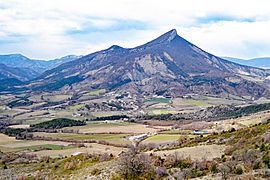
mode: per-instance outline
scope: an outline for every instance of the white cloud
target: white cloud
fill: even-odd
[[[270,46],[270,38],[269,34],[270,26],[269,19],[270,21],[269,0],[263,0],[162,0],[100,0],[96,1],[86,0],[29,0],[25,1],[17,0],[0,0],[0,53],[22,53],[28,56],[36,58],[53,58],[67,54],[80,53],[85,54],[108,47],[113,44],[117,44],[128,47],[139,45],[173,28],[177,28],[179,34],[206,50],[218,55],[233,56],[245,58],[249,58],[259,56],[270,56],[268,50]]]

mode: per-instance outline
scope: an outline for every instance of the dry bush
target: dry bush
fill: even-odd
[[[264,143],[270,143],[270,133],[267,133],[263,135],[263,139]]]
[[[180,126],[182,130],[183,129],[194,130],[203,129],[207,129],[213,126],[215,124],[212,122],[200,121],[202,122],[192,122],[192,123]]]
[[[14,153],[6,153],[2,155],[1,160],[2,163],[7,163],[13,161],[19,157],[20,156]]]
[[[227,180],[229,177],[229,173],[230,175],[231,169],[226,165],[223,164],[219,165],[218,169],[221,174],[222,178],[222,179]]]
[[[41,161],[43,161],[49,163],[49,162],[51,159],[51,157],[49,156],[43,156],[41,157]]]
[[[64,169],[67,170],[73,170],[77,168],[81,165],[81,161],[77,160],[72,160],[70,161],[65,163],[64,165]]]
[[[106,161],[110,161],[108,160],[112,159],[113,155],[111,154],[105,153],[101,155],[100,154],[99,161],[101,162]]]
[[[179,136],[178,143],[179,145],[183,145],[189,143],[190,138],[186,136],[181,136],[180,138]]]
[[[249,166],[253,166],[252,165],[260,154],[259,151],[251,149],[244,151],[242,158],[245,164]]]
[[[127,152],[122,154],[119,159],[118,164],[118,171],[121,176],[125,178],[135,178],[141,175],[142,174],[151,172],[153,170],[152,165],[151,159],[150,159],[149,155],[147,155],[143,153],[139,153],[136,149],[132,148]]]
[[[190,167],[192,165],[192,161],[191,158],[185,158],[182,156],[178,156],[180,155],[176,152],[173,154],[171,154],[167,156],[164,162],[164,166],[168,168],[177,167],[182,169]]]
[[[167,175],[167,169],[164,167],[156,167],[155,172],[157,176],[157,178],[159,178],[163,177]]]
[[[237,146],[240,147],[244,145],[248,142],[246,138],[244,137],[243,137],[237,142]]]
[[[85,144],[81,143],[71,143],[73,144],[68,144],[68,146],[74,146],[79,148],[84,147],[86,147]]]
[[[25,176],[21,176],[23,175],[16,177],[16,180],[26,180],[28,178]]]

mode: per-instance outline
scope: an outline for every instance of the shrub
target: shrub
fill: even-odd
[[[267,148],[263,142],[260,147],[260,150],[261,152],[266,151]]]
[[[262,159],[265,164],[269,166],[270,164],[270,159],[268,154],[265,154]]]
[[[141,153],[140,153],[135,149],[131,149],[127,152],[122,154],[119,159],[118,164],[118,171],[121,176],[126,179],[135,179],[140,176],[144,174],[148,173],[152,171],[152,164],[149,156],[145,154]]]
[[[218,168],[216,163],[213,163],[211,167],[211,172],[215,174],[216,173],[218,173]]]
[[[176,167],[181,168],[179,169],[184,169],[190,167],[191,165],[188,161],[183,159],[184,160],[180,160],[177,164]]]
[[[238,175],[244,174],[243,173],[243,169],[241,165],[238,165],[235,170],[234,173]]]
[[[100,175],[101,174],[101,170],[97,168],[95,168],[91,171],[91,175],[96,176]]]
[[[166,175],[167,175],[167,171],[165,167],[157,167],[155,171],[158,178],[163,177]]]
[[[260,169],[261,165],[261,162],[260,161],[256,161],[253,166],[253,169],[256,170],[256,169]]]
[[[41,156],[41,161],[48,163],[50,162],[51,158],[50,156],[43,156],[42,158]]]
[[[230,168],[226,165],[222,164],[218,167],[218,169],[222,176],[222,179],[227,180],[229,176],[230,172]]]

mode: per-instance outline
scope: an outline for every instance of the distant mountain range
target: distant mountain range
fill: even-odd
[[[17,79],[21,81],[26,81],[34,77],[38,76],[39,75],[35,72],[37,71],[30,70],[32,69],[24,68],[11,67],[4,65],[6,64],[0,64],[0,80],[5,79],[13,78]]]
[[[179,36],[175,30],[171,30],[156,39],[145,44],[134,48],[129,49],[114,45],[107,49],[84,56],[76,60],[65,63],[53,69],[47,71],[37,78],[30,86],[34,90],[45,90],[49,91],[63,89],[77,92],[81,91],[97,89],[106,89],[110,91],[124,92],[127,91],[135,93],[148,95],[151,94],[167,94],[173,96],[183,95],[187,93],[210,94],[231,94],[243,96],[270,96],[269,90],[263,82],[267,81],[270,71],[262,69],[245,66],[222,59],[206,52]],[[259,83],[251,79],[256,77],[264,79]]]
[[[261,68],[270,69],[270,57],[257,58],[251,59],[246,60],[237,58],[227,57],[221,57],[224,59],[240,64],[250,66]]]
[[[5,73],[7,77],[9,77],[16,78],[23,81],[30,80],[35,78],[40,75],[47,70],[51,69],[66,62],[72,61],[81,57],[81,56],[70,55],[57,59],[45,61],[46,60],[36,60],[28,58],[20,54],[9,54],[7,55],[0,55],[0,64],[2,64],[2,66],[0,66],[0,74],[4,75]],[[11,71],[7,74],[8,71],[8,67]]]
[[[230,94],[238,96],[248,96],[257,98],[263,96],[270,97],[270,89],[269,84],[270,70],[268,70],[241,65],[218,57],[206,52],[179,36],[175,30],[172,30],[143,45],[133,48],[125,48],[115,45],[107,49],[90,54],[62,64],[46,71],[35,79],[29,82],[27,85],[16,86],[15,90],[50,91],[62,91],[79,92],[97,89],[105,89],[109,91],[115,91],[118,93],[123,93],[127,91],[140,95],[150,95],[157,94],[161,95],[178,96],[183,95],[188,93],[220,95],[226,95]],[[10,90],[6,88],[5,91]]]

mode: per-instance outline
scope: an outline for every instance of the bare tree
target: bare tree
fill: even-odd
[[[152,171],[152,165],[151,160],[149,156],[143,153],[139,153],[134,147],[132,150],[131,148],[128,152],[124,153],[120,156],[118,165],[119,169],[119,174],[120,174],[125,178],[134,178],[141,174]]]
[[[220,174],[221,172],[222,178],[222,179],[227,180],[229,178],[230,168],[226,165],[221,164],[218,169],[219,169]]]

